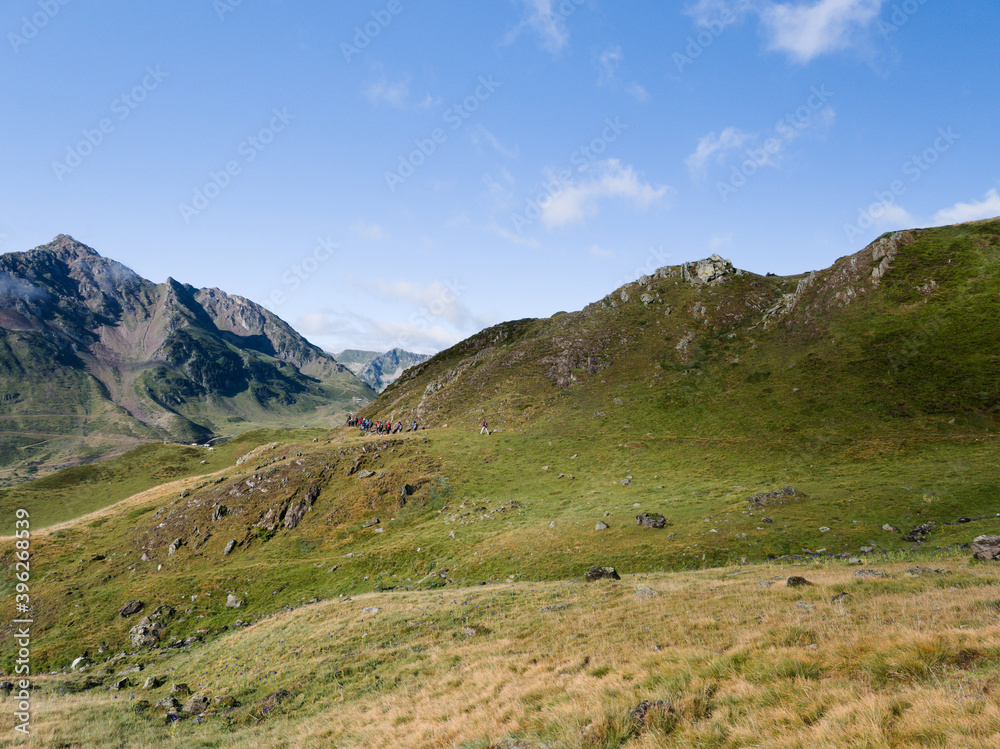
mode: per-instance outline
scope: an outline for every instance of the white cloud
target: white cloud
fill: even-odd
[[[909,212],[899,205],[894,203],[882,204],[880,211],[871,211],[871,216],[876,226],[883,227],[891,227],[897,229],[902,229],[914,227],[918,222]]]
[[[666,185],[655,187],[647,182],[642,182],[631,166],[624,166],[616,159],[593,163],[588,170],[596,173],[579,182],[571,181],[542,204],[541,220],[550,228],[584,222],[587,218],[596,214],[600,200],[611,198],[623,198],[638,208],[645,208],[662,201],[674,191]]]
[[[877,20],[884,0],[818,0],[810,3],[769,3],[760,10],[761,20],[768,36],[770,49],[787,53],[797,62],[806,63],[823,54],[847,48],[856,42],[858,34]]]
[[[600,259],[614,259],[615,255],[613,251],[603,249],[596,244],[594,244],[589,249],[589,253],[592,257]]]
[[[694,4],[686,9],[685,13],[693,18],[698,25],[705,27],[717,27],[720,22],[724,24],[731,23],[753,9],[753,0],[699,0]]]
[[[709,243],[711,252],[714,252],[721,247],[730,245],[734,236],[731,232],[725,235],[716,235],[712,236]]]
[[[620,46],[615,46],[604,51],[598,58],[599,72],[598,85],[607,85],[615,80],[617,69],[623,58],[623,53]]]
[[[349,277],[350,284],[386,302],[401,302],[417,306],[426,317],[443,320],[460,329],[468,329],[482,325],[483,321],[469,310],[460,300],[465,289],[459,281],[440,282],[436,281],[423,286],[407,280],[398,280],[390,281],[380,278],[373,279]]]
[[[394,320],[372,318],[353,312],[315,312],[302,315],[296,319],[295,328],[309,339],[320,339],[330,351],[346,348],[383,351],[398,347],[418,353],[432,354],[452,346],[464,339],[465,335],[426,319],[416,318],[412,321],[402,322]]]
[[[519,0],[520,4],[524,6],[525,16],[521,22],[504,37],[503,44],[511,44],[525,29],[529,29],[538,35],[540,46],[555,56],[569,43],[569,33],[563,17],[553,11],[553,0]]]
[[[997,217],[1000,216],[1000,196],[997,189],[993,187],[981,201],[969,203],[957,203],[952,207],[940,210],[935,215],[933,219],[935,225],[946,225]]]
[[[360,221],[351,226],[351,231],[364,240],[373,242],[385,239],[387,235],[381,226],[376,223],[370,224]]]
[[[647,103],[651,98],[647,90],[642,85],[637,82],[632,82],[626,87],[626,91],[639,103]]]
[[[385,104],[400,109],[405,109],[409,95],[409,80],[405,78],[397,82],[389,82],[386,78],[382,78],[367,87],[364,93],[369,102],[374,105]]]
[[[729,152],[738,150],[747,142],[753,140],[755,136],[735,127],[728,127],[717,135],[713,132],[701,138],[695,151],[686,158],[685,163],[693,177],[703,178],[707,172],[706,165],[714,156],[714,161],[721,166]]]

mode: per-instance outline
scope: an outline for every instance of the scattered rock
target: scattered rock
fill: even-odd
[[[186,696],[191,694],[191,691],[189,687],[186,683],[177,683],[172,686],[170,693],[171,697],[182,696]]]
[[[191,696],[187,702],[183,706],[182,711],[191,714],[200,714],[205,712],[210,706],[210,702],[207,696],[202,693],[198,693]]]
[[[881,570],[867,569],[863,569],[854,571],[854,576],[861,579],[876,578],[888,578],[891,576]]]
[[[228,514],[228,508],[223,505],[219,505],[214,508],[211,518],[212,522],[216,522]]]
[[[598,531],[604,530],[609,528],[609,525],[602,521],[598,521],[595,525],[595,530]]]
[[[641,586],[637,586],[636,591],[636,596],[641,599],[649,599],[654,598],[658,595],[657,591],[649,587]]]
[[[181,546],[184,542],[178,538],[173,541],[168,548],[168,556],[170,557],[174,556],[177,551]]]
[[[541,607],[539,610],[541,612],[547,612],[561,610],[565,609],[571,606],[572,604],[568,602],[561,602],[559,603],[553,604]]]
[[[616,580],[621,580],[620,576],[617,572],[614,567],[606,567],[592,566],[585,574],[585,580],[588,582],[593,582],[604,578]]]
[[[0,681],[0,693],[5,697],[9,696],[13,690],[15,686],[12,682],[6,681]]]
[[[463,636],[468,637],[473,637],[477,635],[477,630],[471,627],[467,627],[462,630]]]
[[[381,609],[378,607],[369,607],[362,609],[361,614],[364,615],[374,615],[380,613]]]
[[[903,536],[902,540],[913,543],[922,543],[933,530],[934,521],[930,521],[915,528],[905,535]]]
[[[71,666],[71,670],[74,671],[84,668],[92,664],[86,656],[82,656],[77,658],[72,662]]]
[[[796,587],[811,586],[814,584],[803,577],[797,576],[793,576],[788,578],[786,583],[788,587]]]
[[[975,538],[972,543],[972,551],[975,558],[982,561],[1000,561],[1000,536],[996,535],[983,535]]]
[[[831,598],[831,603],[842,603],[848,600],[851,596],[846,592],[841,592]]]
[[[366,470],[362,470],[357,475],[359,479],[364,479],[372,477],[376,475],[376,471]]]
[[[163,708],[169,712],[177,711],[181,709],[181,703],[172,696],[169,696],[156,703],[154,707]]]
[[[830,528],[826,526],[823,526],[819,528],[820,533],[825,533],[830,532]]]
[[[151,690],[157,688],[163,684],[163,680],[158,677],[154,676],[149,676],[145,681],[143,687],[144,690]]]
[[[850,565],[861,565],[865,561],[858,557],[851,557],[846,561]]]
[[[860,548],[861,553],[866,554],[870,554],[874,552],[874,547],[872,546],[864,546]]]
[[[157,643],[162,633],[164,627],[161,623],[151,621],[149,617],[143,617],[140,621],[129,630],[129,635],[133,648],[151,647]]]
[[[302,520],[309,509],[309,506],[305,500],[299,502],[286,513],[284,520],[285,527],[289,530],[294,530]]]
[[[664,528],[667,523],[666,519],[662,514],[654,513],[642,513],[636,516],[637,526],[653,528]]]
[[[364,523],[363,526],[364,529],[370,528],[377,525],[381,522],[379,518],[371,518]]]
[[[747,501],[750,509],[758,509],[766,505],[776,504],[779,505],[785,504],[791,498],[806,496],[791,486],[785,486],[784,488],[766,493],[759,492],[749,497]]]
[[[761,580],[756,583],[758,588],[766,588],[772,586],[775,582],[771,580]]]
[[[139,601],[131,601],[122,606],[118,614],[123,617],[128,617],[139,612],[144,606],[143,602]]]
[[[133,703],[132,710],[135,712],[140,713],[145,711],[150,708],[150,701],[143,699]]]
[[[235,549],[237,545],[237,541],[235,539],[231,539],[226,545],[224,549],[224,556],[228,556]]]
[[[131,685],[130,680],[126,677],[113,682],[111,689],[114,691],[122,691],[128,689]]]
[[[887,532],[900,533],[901,531],[893,525],[887,524],[882,525],[882,530]]]
[[[935,569],[919,566],[911,567],[906,569],[907,576],[915,577],[919,577],[926,574],[943,575],[951,574],[948,570],[940,569]]]
[[[632,485],[632,481],[631,477],[627,477],[619,481],[619,483],[623,486],[628,486]]]
[[[226,602],[226,608],[232,609],[242,607],[244,603],[244,600],[239,598],[233,594],[228,594]]]
[[[408,484],[402,486],[400,493],[400,498],[404,500],[408,497],[413,495],[416,491],[416,487]]]

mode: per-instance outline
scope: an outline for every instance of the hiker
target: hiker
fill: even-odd
[[[487,421],[484,419],[482,423],[482,427],[480,433],[481,434],[485,434],[488,436],[490,433],[488,427]]]
[[[411,430],[415,433],[418,429],[418,425],[416,420],[414,420],[412,424]]]

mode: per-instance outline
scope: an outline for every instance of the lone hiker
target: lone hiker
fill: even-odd
[[[484,419],[482,423],[482,427],[480,433],[481,434],[485,434],[488,436],[490,433],[488,427],[487,421]]]

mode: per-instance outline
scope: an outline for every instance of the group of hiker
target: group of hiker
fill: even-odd
[[[368,435],[372,434],[383,435],[402,433],[404,430],[403,422],[399,421],[394,425],[391,419],[386,421],[368,419],[359,417],[355,415],[350,415],[347,420],[347,427],[358,427],[363,435]],[[490,431],[486,419],[482,421],[480,434],[490,435]],[[406,431],[418,431],[418,423],[415,419]]]
[[[400,433],[404,432],[404,425],[400,420],[394,425],[391,419],[386,421],[378,420],[373,420],[356,416],[349,416],[347,422],[347,427],[355,427],[359,428],[362,434],[367,435],[371,434],[384,435]],[[407,431],[418,431],[418,424],[415,419]]]

